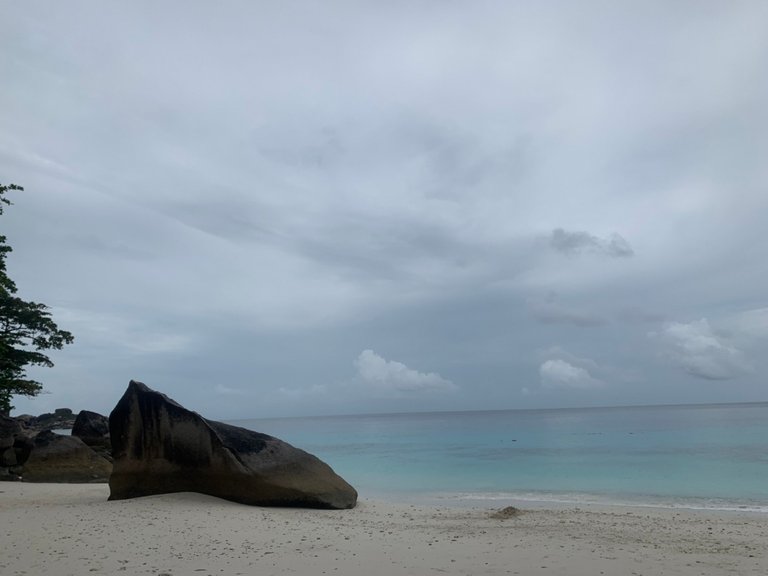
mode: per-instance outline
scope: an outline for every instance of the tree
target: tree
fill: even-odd
[[[26,377],[26,366],[39,366],[52,367],[53,363],[42,351],[53,349],[61,349],[64,345],[72,343],[74,339],[71,333],[59,329],[52,319],[48,307],[43,304],[26,301],[16,296],[17,288],[14,282],[8,277],[6,269],[6,257],[13,249],[6,244],[6,237],[0,234],[0,413],[9,414],[12,407],[10,402],[13,395],[35,396],[42,391],[42,384]],[[3,215],[3,205],[7,206],[13,204],[4,196],[7,191],[23,191],[22,187],[14,184],[4,185],[0,184],[0,215]]]

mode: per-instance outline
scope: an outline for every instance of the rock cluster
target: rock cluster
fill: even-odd
[[[111,500],[165,493],[188,491],[202,493],[250,505],[281,506],[338,509],[351,508],[356,505],[357,492],[325,463],[314,456],[274,437],[223,423],[208,420],[139,382],[132,382],[108,418],[93,412],[81,411],[76,418],[68,408],[38,417],[24,416],[13,418],[0,415],[0,480],[20,480],[30,482],[109,482]],[[71,422],[72,435],[55,434],[51,429],[66,427],[66,422]]]
[[[44,413],[38,416],[34,416],[26,414],[15,418],[22,426],[26,430],[31,434],[48,430],[55,430],[59,429],[64,430],[71,429],[77,417],[70,408],[58,408],[52,413]]]
[[[56,413],[35,417],[26,415],[15,418],[0,415],[0,480],[21,480],[31,482],[106,482],[111,474],[111,463],[108,456],[109,448],[104,446],[104,439],[101,440],[101,454],[87,445],[78,437],[55,434],[48,427],[59,428],[65,421],[74,422],[75,418],[69,409],[59,409]],[[100,416],[105,422],[107,418]]]
[[[111,500],[165,493],[188,491],[203,493],[246,504],[340,509],[355,507],[358,493],[326,464],[314,456],[274,437],[218,422],[209,421],[141,383],[132,381],[110,416],[109,424],[114,460],[113,471],[109,482]]]

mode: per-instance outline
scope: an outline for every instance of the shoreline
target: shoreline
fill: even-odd
[[[371,496],[366,499],[395,504],[414,504],[420,506],[449,507],[458,509],[514,506],[521,508],[550,509],[587,508],[587,509],[614,508],[697,511],[719,513],[752,513],[758,515],[768,515],[768,503],[745,500],[730,500],[722,498],[635,495],[626,496],[577,493],[523,492],[519,493],[477,492],[453,492],[417,493],[404,492],[392,493],[370,491]]]
[[[490,516],[502,506],[465,507],[410,505],[363,498],[355,509],[339,511],[250,507],[191,492],[108,502],[107,484],[40,484],[0,482],[0,521],[5,533],[0,545],[0,572],[5,576],[39,575],[126,574],[180,575],[185,574],[336,574],[340,576],[434,574],[564,574],[575,576],[622,574],[663,575],[765,574],[768,569],[768,525],[763,514],[750,512],[722,512],[601,506],[529,507],[518,516],[499,520]]]

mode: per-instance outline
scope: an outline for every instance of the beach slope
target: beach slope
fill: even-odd
[[[251,507],[197,494],[184,493],[108,502],[108,485],[86,485],[1,483],[0,488],[0,572],[3,576],[110,574],[141,575],[224,575],[333,574],[343,576],[382,576],[443,574],[644,575],[768,574],[768,519],[764,514],[707,512],[632,508],[591,508],[535,509],[507,519],[492,519],[491,510],[423,507],[362,500],[354,510],[334,511]]]

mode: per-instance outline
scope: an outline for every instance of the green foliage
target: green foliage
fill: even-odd
[[[73,334],[57,328],[46,305],[33,302],[28,302],[16,296],[17,288],[14,282],[8,277],[6,269],[6,257],[13,249],[6,244],[6,237],[0,234],[0,413],[9,413],[12,407],[10,401],[13,395],[36,396],[42,389],[42,383],[27,378],[26,366],[39,366],[52,367],[53,363],[42,351],[53,349],[61,349],[64,345],[73,343]],[[12,204],[5,196],[6,191],[23,191],[22,187],[13,184],[7,185],[0,184],[0,215],[3,215],[3,205],[7,206]]]

